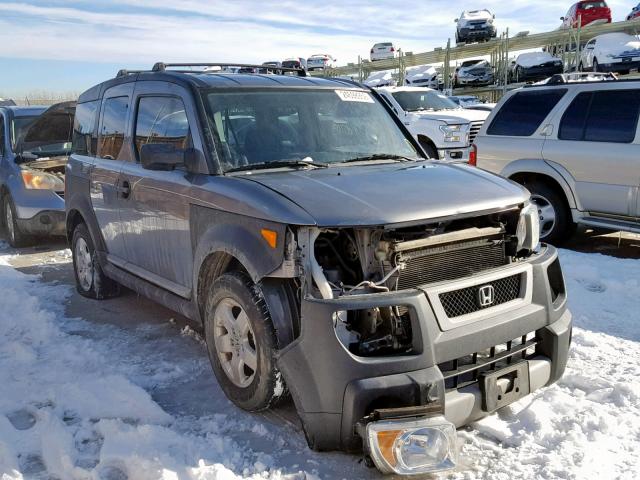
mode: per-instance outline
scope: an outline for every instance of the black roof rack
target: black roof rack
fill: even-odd
[[[158,62],[153,65],[152,70],[132,70],[122,69],[117,72],[116,78],[134,74],[144,73],[165,72],[168,68],[183,67],[181,68],[198,67],[226,67],[253,68],[259,71],[264,71],[272,73],[276,72],[281,73],[290,72],[302,77],[308,76],[306,70],[301,68],[291,68],[268,65],[247,64],[237,63],[170,63]],[[202,73],[207,72],[204,70],[197,71],[191,70],[177,70],[177,72],[188,73]]]
[[[247,64],[226,62],[228,63],[168,63],[158,62],[153,66],[152,71],[155,72],[160,72],[165,71],[169,68],[178,67],[228,67],[251,68],[262,70],[296,73],[299,76],[307,76],[306,70],[299,68],[278,67],[267,65]]]

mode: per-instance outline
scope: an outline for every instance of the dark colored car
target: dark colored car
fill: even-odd
[[[563,21],[562,28],[577,28],[579,24],[583,27],[606,23],[611,23],[612,19],[611,11],[605,0],[599,0],[597,1],[581,1],[572,5],[565,16],[560,18]]]
[[[65,102],[49,107],[0,107],[0,185],[1,201],[0,208],[2,223],[5,228],[8,242],[12,247],[22,247],[32,242],[36,237],[49,236],[65,236],[64,179],[65,166],[71,150],[75,102]]]
[[[533,81],[545,79],[557,74],[563,73],[564,69],[563,61],[559,58],[555,57],[548,52],[532,52],[520,54],[512,64],[509,73],[510,81],[516,83],[520,82]]]
[[[537,214],[525,188],[473,167],[430,162],[401,121],[375,91],[350,81],[283,75],[251,75],[171,71],[171,65],[157,64],[152,71],[121,75],[91,88],[80,96],[74,130],[74,150],[67,168],[67,225],[79,293],[90,298],[105,298],[116,294],[120,283],[202,323],[212,368],[223,391],[239,407],[249,411],[266,410],[291,393],[310,447],[319,450],[363,451],[383,473],[415,474],[454,468],[457,460],[456,429],[559,379],[566,365],[571,333],[571,317],[556,249],[538,242]]]
[[[494,83],[494,77],[493,68],[487,60],[469,60],[463,62],[460,66],[456,68],[454,75],[454,87],[463,86],[485,86]]]

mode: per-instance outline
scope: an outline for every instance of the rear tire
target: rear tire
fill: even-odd
[[[113,297],[118,295],[120,291],[119,284],[105,275],[98,261],[93,241],[85,224],[81,223],[75,227],[72,238],[72,257],[77,290],[79,294],[85,297],[95,299],[103,299]]]
[[[554,189],[546,183],[539,181],[534,181],[524,185],[531,193],[531,199],[538,207],[541,228],[540,237],[541,241],[552,244],[557,245],[561,244],[572,236],[575,230],[575,225],[572,219],[570,210],[563,197]]]
[[[265,410],[273,406],[286,395],[286,388],[280,372],[276,365],[276,355],[279,346],[271,315],[260,285],[254,283],[246,274],[239,272],[231,272],[222,275],[212,283],[207,299],[204,322],[206,342],[210,361],[215,375],[226,396],[240,408],[253,412]]]
[[[33,238],[23,233],[17,223],[17,218],[15,208],[12,200],[10,194],[6,193],[3,198],[3,222],[6,234],[6,238],[10,246],[14,248],[19,248],[27,246],[33,242]]]

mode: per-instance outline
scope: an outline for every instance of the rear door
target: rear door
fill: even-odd
[[[104,240],[108,251],[111,256],[117,258],[124,258],[125,250],[119,214],[120,192],[120,171],[125,160],[129,159],[131,155],[131,150],[128,146],[126,134],[129,122],[131,101],[133,90],[133,82],[113,87],[105,91],[102,101],[98,134],[97,154],[91,174],[91,188],[90,193],[92,205]]]
[[[190,198],[192,183],[198,175],[187,171],[183,166],[171,171],[155,171],[144,169],[139,161],[141,145],[152,143],[172,144],[181,149],[192,148],[202,151],[202,145],[197,137],[194,143],[193,131],[197,132],[196,110],[187,91],[178,85],[162,82],[138,82],[135,93],[132,131],[134,156],[124,164],[122,171],[122,184],[128,191],[127,196],[122,200],[120,213],[127,254],[128,270],[181,296],[188,297],[190,292],[193,258],[190,230]]]
[[[611,86],[606,90],[592,90],[579,92],[555,122],[557,127],[544,146],[543,155],[546,160],[563,166],[574,178],[577,199],[581,209],[595,215],[602,214],[617,216],[625,220],[632,220],[636,217],[638,187],[640,183],[640,160],[638,140],[638,120],[640,112],[640,89],[631,89],[621,84]]]

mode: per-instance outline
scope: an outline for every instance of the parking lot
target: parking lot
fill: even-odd
[[[0,324],[12,332],[0,342],[3,366],[0,383],[13,386],[0,403],[13,406],[9,422],[18,429],[9,434],[8,424],[0,422],[0,452],[12,452],[26,478],[79,478],[91,471],[102,480],[156,478],[165,467],[187,478],[248,478],[379,478],[375,470],[363,468],[357,456],[309,451],[292,403],[265,414],[253,415],[238,410],[223,395],[212,376],[202,338],[193,323],[132,292],[99,304],[76,294],[69,250],[61,243],[13,250],[4,245],[0,252],[0,283],[7,305],[0,314]],[[637,478],[639,439],[640,391],[634,379],[640,374],[640,299],[637,295],[640,252],[640,237],[630,234],[596,234],[589,232],[572,240],[561,253],[576,327],[568,370],[557,385],[541,390],[492,416],[459,431],[463,463],[448,478],[577,478]],[[43,467],[57,457],[57,471]]]

